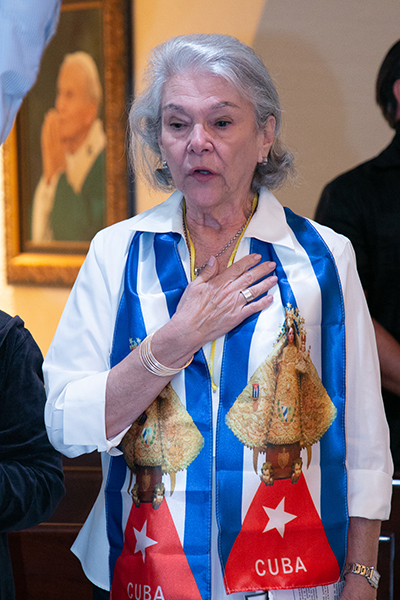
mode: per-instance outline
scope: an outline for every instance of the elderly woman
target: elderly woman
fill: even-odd
[[[378,578],[376,567],[380,520],[389,517],[392,463],[388,449],[388,431],[379,390],[379,371],[373,333],[348,240],[285,210],[271,193],[292,170],[292,158],[279,141],[281,114],[277,93],[263,62],[250,48],[228,35],[193,35],[174,38],[154,50],[149,65],[145,90],[134,102],[130,115],[134,167],[141,168],[155,187],[177,190],[163,204],[97,234],[74,287],[45,362],[47,397],[46,421],[50,438],[57,449],[71,457],[96,450],[102,453],[104,480],[98,499],[73,548],[100,599],[110,588],[112,599],[222,600],[226,595],[243,600],[269,590],[271,599],[287,598],[287,590],[322,586],[346,600],[374,600]],[[277,385],[266,359],[285,331],[289,312],[310,346],[310,357],[334,409],[320,440],[314,444],[311,462],[307,462],[307,448],[301,447],[303,470],[292,482],[292,462],[300,462],[285,444],[266,444],[265,408]],[[228,413],[239,397],[250,406],[246,414],[249,438],[275,461],[273,485],[265,485],[253,460],[254,451],[231,431]],[[280,395],[279,414],[283,431],[297,409]],[[311,391],[306,406],[314,406]]]

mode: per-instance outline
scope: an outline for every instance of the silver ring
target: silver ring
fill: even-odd
[[[245,289],[240,292],[244,298],[247,304],[248,303],[250,302],[255,299],[249,288]]]

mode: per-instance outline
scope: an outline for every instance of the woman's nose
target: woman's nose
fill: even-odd
[[[209,134],[202,124],[195,124],[192,129],[188,145],[188,151],[196,153],[201,153],[205,151],[210,151],[213,147],[210,135]]]

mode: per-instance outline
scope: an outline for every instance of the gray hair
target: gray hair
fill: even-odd
[[[65,55],[59,71],[60,72],[65,65],[78,65],[83,70],[85,77],[85,88],[87,96],[89,100],[100,106],[102,101],[102,87],[97,66],[91,55],[83,51],[76,51],[76,52]]]
[[[169,169],[161,168],[161,152],[158,142],[161,131],[161,102],[163,87],[170,78],[189,70],[195,70],[222,77],[234,86],[238,93],[251,102],[254,108],[256,126],[260,131],[264,129],[269,117],[273,116],[276,121],[275,138],[269,153],[267,165],[257,163],[252,182],[252,190],[256,191],[261,185],[273,190],[282,185],[287,176],[293,174],[293,155],[284,148],[279,137],[281,125],[281,112],[278,94],[266,67],[258,55],[249,47],[232,36],[217,34],[195,34],[175,37],[156,47],[152,51],[144,77],[145,89],[133,102],[129,115],[130,137],[130,159],[135,170],[141,172],[155,189],[170,190],[175,189]]]

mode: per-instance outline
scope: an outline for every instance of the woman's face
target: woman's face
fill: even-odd
[[[164,87],[162,98],[162,127],[159,142],[163,160],[167,161],[175,186],[184,194],[187,204],[204,210],[227,203],[231,207],[245,205],[252,196],[250,189],[255,167],[270,150],[274,138],[275,120],[271,116],[264,131],[256,129],[253,105],[236,91],[235,87],[222,78],[208,74],[189,71],[171,78]]]
[[[294,331],[292,327],[291,326],[288,332],[288,340],[291,345],[294,341],[295,336],[294,335]]]

